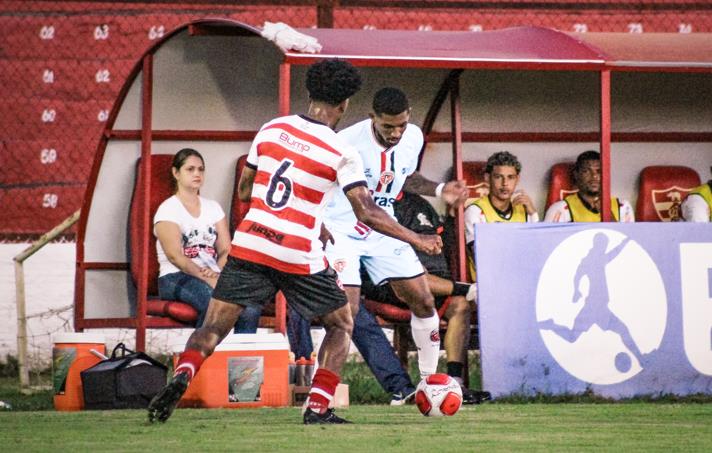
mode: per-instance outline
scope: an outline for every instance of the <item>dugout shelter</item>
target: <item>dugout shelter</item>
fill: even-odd
[[[602,154],[604,200],[612,193],[635,203],[637,174],[647,165],[687,165],[707,179],[712,152],[712,34],[672,34],[568,33],[537,27],[524,27],[476,33],[329,29],[299,29],[319,40],[323,47],[319,54],[284,52],[262,37],[259,29],[234,21],[207,19],[180,26],[149,48],[136,64],[116,100],[94,158],[78,229],[75,293],[75,329],[120,327],[136,329],[136,349],[144,350],[146,329],[186,326],[168,317],[149,315],[149,251],[152,220],[146,203],[132,228],[144,235],[137,250],[130,252],[129,213],[137,170],[142,179],[136,195],[139,201],[151,199],[151,154],[172,154],[184,146],[198,149],[206,159],[206,180],[202,195],[219,201],[229,217],[236,164],[263,123],[279,115],[305,111],[308,102],[303,80],[308,65],[320,58],[341,57],[362,68],[365,86],[353,99],[340,129],[366,117],[374,91],[385,85],[399,86],[411,97],[412,123],[421,126],[428,142],[421,156],[421,172],[434,180],[463,176],[463,161],[484,161],[490,153],[506,149],[518,155],[524,166],[521,186],[531,194],[543,218],[549,168],[560,161],[572,160],[585,149],[599,149]],[[456,246],[459,279],[465,277],[463,238]],[[458,221],[456,237],[462,238],[462,221]],[[138,272],[132,276],[130,262],[138,264]]]

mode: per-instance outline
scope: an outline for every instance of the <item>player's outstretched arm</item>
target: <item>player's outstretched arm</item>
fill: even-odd
[[[450,206],[460,206],[466,201],[468,194],[466,183],[462,180],[456,180],[445,183],[440,194],[437,190],[439,184],[428,179],[417,171],[406,178],[403,187],[404,191],[421,195],[430,196],[439,196]]]
[[[428,254],[433,255],[441,253],[442,247],[442,240],[439,235],[425,235],[416,233],[406,228],[399,224],[389,215],[374,202],[365,186],[356,186],[346,192],[346,196],[351,204],[357,219],[371,228],[385,235],[399,239],[410,244],[415,248]]]
[[[251,196],[252,188],[256,173],[256,170],[249,167],[245,166],[242,171],[240,179],[238,185],[238,196],[241,201],[246,202],[250,202]]]

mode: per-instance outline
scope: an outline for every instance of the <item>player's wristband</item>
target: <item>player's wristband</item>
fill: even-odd
[[[437,198],[441,198],[442,196],[442,192],[445,185],[445,183],[439,183],[435,190],[435,195]]]

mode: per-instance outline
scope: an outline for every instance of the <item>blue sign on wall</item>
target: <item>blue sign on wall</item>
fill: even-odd
[[[543,393],[550,394],[579,393],[589,390],[601,396],[617,398],[645,395],[712,393],[712,225],[706,224],[660,223],[618,224],[499,224],[476,224],[475,243],[478,278],[480,339],[484,387],[496,396]]]

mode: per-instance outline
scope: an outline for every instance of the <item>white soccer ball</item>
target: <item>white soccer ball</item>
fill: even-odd
[[[428,376],[419,383],[416,389],[415,401],[418,408],[423,415],[428,416],[452,416],[458,411],[462,404],[462,391],[458,382],[447,374],[438,373]]]

